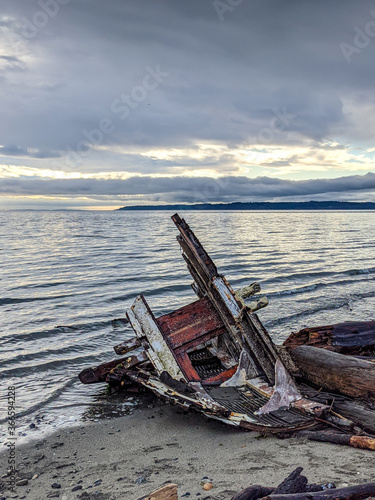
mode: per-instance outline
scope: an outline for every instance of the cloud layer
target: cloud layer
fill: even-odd
[[[375,97],[373,92],[375,39],[373,4],[369,1],[334,0],[329,2],[262,0],[235,2],[188,2],[141,0],[136,2],[91,0],[6,0],[0,16],[0,105],[2,112],[0,127],[0,191],[8,196],[43,196],[89,194],[111,197],[116,206],[118,196],[142,195],[142,203],[156,198],[166,202],[172,197],[185,202],[202,182],[214,184],[216,178],[231,179],[226,190],[221,190],[217,198],[290,196],[339,193],[363,197],[363,188],[353,189],[344,179],[367,183],[367,198],[374,189],[372,177],[365,174],[374,170]]]

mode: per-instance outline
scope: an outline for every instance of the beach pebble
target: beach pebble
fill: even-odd
[[[26,479],[22,479],[16,482],[16,486],[24,486],[28,484],[28,480]]]
[[[78,485],[74,487],[73,487],[71,491],[74,492],[82,489],[82,485]]]
[[[102,481],[100,478],[98,481],[97,479],[94,483],[94,486],[99,486],[102,482]]]
[[[34,476],[33,475],[31,479],[33,480],[39,477],[38,473],[37,475],[36,473]]]
[[[31,423],[29,426],[30,429],[32,429],[36,428],[36,424],[35,423]]]
[[[146,483],[146,478],[143,476],[139,476],[135,481],[136,484],[141,484]]]
[[[213,487],[212,483],[207,482],[207,483],[204,484],[203,489],[206,491],[208,491],[212,489]]]
[[[55,498],[59,497],[60,493],[58,492],[52,492],[46,496],[48,497],[46,498]]]
[[[51,488],[55,489],[59,489],[61,488],[61,484],[59,483],[52,483],[51,486]]]

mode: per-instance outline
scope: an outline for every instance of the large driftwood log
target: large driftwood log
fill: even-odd
[[[327,489],[323,491],[289,494],[276,495],[272,494],[262,499],[265,500],[361,500],[375,496],[375,483],[367,483],[354,486],[335,489]]]
[[[332,391],[337,391],[349,396],[358,397],[366,397],[375,398],[375,364],[364,360],[309,346],[300,346],[291,351],[292,357],[300,368],[307,379],[316,385]]]

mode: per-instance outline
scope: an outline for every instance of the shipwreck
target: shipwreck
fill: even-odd
[[[261,288],[256,282],[236,292],[221,273],[187,223],[176,214],[171,217],[179,232],[177,239],[182,250],[182,255],[193,278],[192,288],[199,299],[166,315],[155,317],[144,295],[139,295],[126,313],[125,321],[133,328],[134,336],[114,347],[116,354],[123,357],[82,371],[79,376],[82,383],[104,382],[129,390],[139,387],[146,388],[184,408],[193,409],[211,418],[242,428],[284,437],[291,436],[303,436],[309,439],[350,445],[361,448],[375,450],[375,322],[349,323],[305,329],[290,336],[282,346],[276,346],[255,312],[269,303],[265,297],[255,298]]]

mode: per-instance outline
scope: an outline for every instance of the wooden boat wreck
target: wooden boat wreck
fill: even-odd
[[[171,218],[180,232],[177,238],[189,270],[194,280],[192,287],[199,299],[166,315],[155,317],[143,295],[139,295],[125,315],[134,332],[134,336],[113,348],[117,354],[124,357],[81,372],[79,376],[82,383],[106,382],[128,389],[144,387],[184,408],[191,408],[211,418],[246,429],[276,434],[280,436],[301,435],[308,438],[335,442],[375,450],[375,333],[375,324],[369,323],[354,326],[361,334],[352,337],[366,345],[356,345],[360,357],[348,356],[339,351],[336,340],[337,330],[350,332],[347,326],[305,331],[293,335],[281,346],[276,346],[254,311],[268,304],[264,297],[249,303],[243,300],[261,291],[257,283],[236,292],[217,268],[187,223],[176,214]],[[339,371],[332,375],[327,384],[322,384],[321,354],[340,357],[341,362],[334,360],[332,366],[337,366]],[[342,378],[345,371],[345,380],[334,385],[332,380]],[[357,374],[357,382],[349,381],[352,373]],[[320,338],[322,346],[311,341]],[[319,376],[313,376],[319,363]],[[356,392],[353,388],[357,383],[360,390]]]

